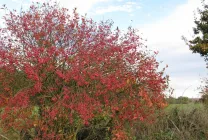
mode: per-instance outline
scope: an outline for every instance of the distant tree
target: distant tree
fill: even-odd
[[[201,0],[201,1],[203,8],[201,9],[198,8],[199,18],[196,18],[195,16],[195,22],[196,26],[197,27],[193,28],[194,34],[195,36],[193,40],[187,40],[184,36],[183,38],[189,47],[193,52],[194,53],[198,53],[203,57],[204,57],[206,62],[208,62],[208,9],[208,5],[206,0]],[[202,99],[204,103],[205,101],[205,100],[208,95],[207,89],[208,85],[208,81],[206,78],[205,83],[206,81],[206,86],[202,87],[201,86]],[[208,63],[207,64],[207,69],[208,67]]]
[[[189,99],[190,98],[181,96],[177,98],[177,103],[180,104],[185,104],[189,103]]]
[[[204,103],[208,103],[208,94],[203,94],[201,98],[201,101]]]
[[[171,104],[186,104],[190,102],[188,101],[190,101],[188,97],[185,97],[181,96],[177,98],[171,97],[171,96],[165,100],[168,102],[166,103]]]
[[[208,81],[206,78],[205,83],[206,81],[205,86],[202,87],[201,94],[202,95],[200,99],[200,101],[206,105],[208,105]]]
[[[175,104],[177,99],[171,96],[166,99],[166,100],[168,104]]]
[[[195,16],[195,22],[196,26],[193,30],[195,37],[191,40],[187,40],[184,36],[183,38],[189,47],[193,52],[194,53],[198,53],[205,58],[205,61],[208,61],[208,6],[205,2],[205,0],[202,0],[201,2],[203,6],[203,9],[198,9],[198,12],[200,16],[201,17],[197,18]]]

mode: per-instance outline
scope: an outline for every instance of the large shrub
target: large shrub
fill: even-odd
[[[8,14],[4,16],[5,28],[0,28],[0,89],[1,125],[5,130],[13,130],[29,137],[40,139],[75,139],[82,128],[92,125],[95,120],[99,118],[106,120],[110,120],[110,126],[109,130],[115,139],[128,139],[124,126],[132,122],[146,120],[151,121],[155,111],[165,106],[163,91],[167,88],[167,78],[163,76],[163,71],[158,70],[159,65],[155,58],[155,55],[146,49],[141,43],[141,39],[136,30],[129,27],[127,33],[122,33],[118,28],[112,31],[112,22],[108,21],[104,21],[97,23],[92,20],[78,14],[75,9],[70,15],[67,9],[58,7],[56,3],[51,4],[47,3],[31,5],[29,9],[20,13],[15,11],[9,11],[5,8]]]

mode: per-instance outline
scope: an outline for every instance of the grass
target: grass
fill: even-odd
[[[197,104],[192,103],[188,104],[172,104],[165,108],[163,116],[157,118],[156,122],[153,124],[144,123],[140,122],[136,124],[135,125],[135,131],[136,139],[139,140],[207,140],[208,138],[208,110],[202,105],[204,104]]]
[[[203,110],[204,109],[204,105],[201,103],[189,103],[187,104],[169,104],[165,109],[165,111],[170,111],[172,109],[177,108],[181,110],[189,110],[198,109],[202,109]]]

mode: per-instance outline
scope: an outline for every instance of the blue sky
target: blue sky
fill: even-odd
[[[57,0],[60,4],[60,5],[70,9],[77,7],[79,13],[83,14],[87,13],[88,17],[92,17],[96,21],[111,19],[114,21],[114,25],[124,30],[130,25],[140,30],[143,38],[148,39],[145,43],[149,49],[156,50],[160,52],[157,58],[159,61],[163,61],[161,66],[165,66],[167,63],[169,67],[166,72],[170,77],[170,86],[175,89],[173,96],[177,97],[182,95],[190,97],[199,97],[199,90],[196,89],[201,85],[202,78],[207,76],[207,72],[206,65],[203,59],[199,54],[193,54],[185,44],[181,37],[183,35],[190,39],[193,35],[192,29],[194,26],[194,12],[197,13],[197,7],[200,7],[200,0]],[[9,9],[20,9],[21,6],[26,9],[32,1],[37,1],[41,2],[47,0],[0,0],[0,5],[6,4]],[[5,11],[0,10],[0,15],[1,17]],[[0,26],[2,26],[2,22],[0,22]]]

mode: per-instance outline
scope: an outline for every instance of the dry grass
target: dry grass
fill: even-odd
[[[135,124],[135,139],[138,140],[207,140],[208,138],[208,110],[205,109],[202,104],[188,104],[186,105],[173,105],[166,108],[165,113],[163,116],[157,118],[156,122],[155,124],[139,123]]]

